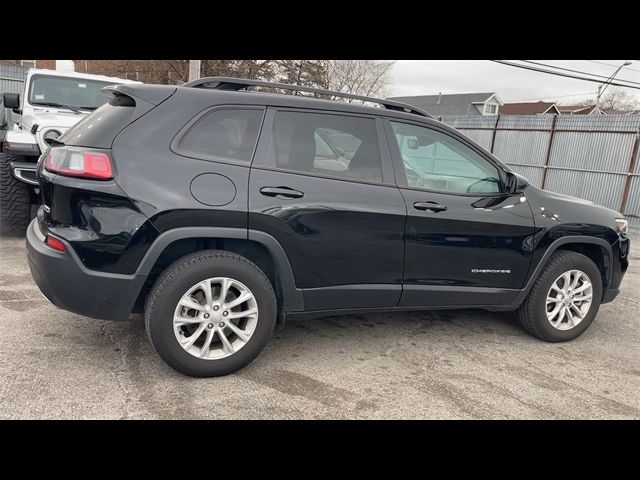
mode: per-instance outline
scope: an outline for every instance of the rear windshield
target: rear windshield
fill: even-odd
[[[59,140],[67,145],[110,149],[114,139],[125,127],[131,123],[133,114],[135,109],[135,103],[130,97],[116,96],[107,103],[103,105],[69,129],[61,136]]]

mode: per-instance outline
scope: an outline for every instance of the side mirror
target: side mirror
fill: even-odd
[[[15,109],[19,109],[20,107],[20,95],[16,93],[4,93],[3,96],[3,101],[5,108]]]
[[[506,193],[511,194],[517,194],[522,192],[529,184],[528,180],[524,177],[518,174],[511,172],[507,172],[506,183]]]

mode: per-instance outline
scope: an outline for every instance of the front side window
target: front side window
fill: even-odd
[[[274,117],[271,155],[273,164],[278,168],[322,175],[342,177],[363,181],[382,182],[381,159],[376,127],[373,119],[359,117],[301,112],[278,111]]]
[[[108,101],[108,96],[101,92],[101,89],[109,85],[113,85],[115,82],[108,82],[69,77],[59,77],[40,75],[33,75],[31,80],[29,96],[29,103],[32,105],[62,108],[94,110]]]
[[[409,187],[414,187],[459,194],[473,194],[496,193],[501,192],[501,183],[497,168],[480,155],[452,137],[428,128],[396,122],[391,122],[403,161]]]
[[[225,109],[214,110],[206,114],[195,123],[178,142],[177,148],[179,152],[189,156],[202,157],[214,160],[219,159],[250,163],[256,144],[263,114],[261,109]]]

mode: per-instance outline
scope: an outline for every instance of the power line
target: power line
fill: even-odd
[[[588,75],[596,77],[600,77],[609,80],[610,76],[601,75],[582,71],[565,68],[537,62],[532,61],[522,60],[524,62],[542,66],[570,72]],[[640,82],[633,81],[624,79],[618,78],[618,81],[623,81],[629,83],[636,84],[640,85]]]
[[[562,73],[524,65],[519,65],[514,63],[498,60],[491,60],[491,61],[505,65],[528,70],[569,78],[585,81],[602,84],[603,83],[601,80]],[[611,82],[607,83],[610,85],[640,90],[640,86],[635,86]]]
[[[591,60],[587,60],[587,61],[598,64],[603,65],[614,67],[617,67],[618,65],[602,62]],[[631,71],[640,72],[640,70],[636,69],[634,69],[627,67],[623,67],[627,70]],[[640,60],[636,60],[636,61],[640,61]]]

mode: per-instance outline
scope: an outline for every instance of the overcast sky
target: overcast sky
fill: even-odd
[[[488,60],[461,61],[431,60],[400,60],[392,67],[390,96],[402,96],[456,93],[487,92],[497,92],[501,100],[511,102],[520,101],[552,100],[561,103],[570,103],[586,98],[595,99],[595,92],[599,84],[525,70],[492,62]],[[577,60],[533,60],[540,63],[607,76],[611,75],[625,60],[599,60],[595,61]],[[628,67],[623,68],[615,78],[640,82],[640,61],[636,60]],[[640,90],[624,89],[626,91],[640,98]],[[608,63],[614,66],[604,65],[596,62]],[[580,75],[570,72],[565,72],[572,75]]]

